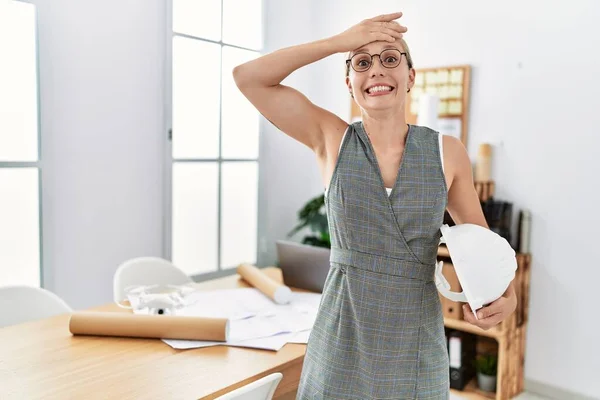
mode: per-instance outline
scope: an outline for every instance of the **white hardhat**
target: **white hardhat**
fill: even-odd
[[[442,273],[443,261],[437,262],[435,277],[437,287],[440,293],[450,300],[460,302],[468,302],[475,316],[478,309],[500,298],[514,278],[517,267],[516,254],[506,239],[491,230],[475,224],[459,224],[451,227],[445,224],[441,228],[442,236],[440,242],[446,244],[459,281],[463,291],[459,293],[450,291],[450,286]]]

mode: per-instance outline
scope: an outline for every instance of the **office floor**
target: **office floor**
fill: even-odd
[[[550,399],[536,395],[529,393],[524,392],[519,395],[518,396],[513,398],[512,400],[550,400]],[[465,398],[458,395],[451,393],[450,399],[448,400],[462,400]]]
[[[530,393],[524,392],[517,396],[511,400],[551,400],[551,399]],[[296,394],[295,392],[283,397],[278,397],[278,400],[295,400]],[[449,400],[463,400],[464,398],[452,393],[451,392]]]
[[[550,400],[548,398],[533,394],[525,392],[512,399],[515,400]]]

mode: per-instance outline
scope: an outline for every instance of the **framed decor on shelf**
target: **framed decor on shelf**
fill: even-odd
[[[416,69],[415,84],[407,95],[406,104],[406,118],[408,123],[416,125],[420,106],[419,101],[423,94],[430,94],[438,97],[438,129],[441,133],[459,138],[467,146],[468,131],[469,101],[471,66],[467,65],[461,66],[452,66]],[[351,97],[351,122],[361,119],[360,108]]]
[[[419,100],[423,94],[430,94],[439,97],[438,110],[438,128],[441,133],[458,137],[466,147],[468,134],[469,100],[471,67],[467,65],[452,66],[416,69],[415,84],[407,95],[406,106],[407,123],[416,124],[420,107]]]

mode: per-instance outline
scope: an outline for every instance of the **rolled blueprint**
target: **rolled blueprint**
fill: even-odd
[[[228,337],[229,326],[228,319],[222,318],[212,318],[164,315],[145,315],[116,312],[76,312],[71,315],[69,326],[70,332],[75,335],[85,335],[169,339],[216,341],[226,341]]]
[[[237,273],[251,285],[256,288],[274,301],[279,304],[284,304],[289,303],[291,296],[291,292],[290,288],[275,281],[262,272],[255,266],[248,264],[240,264],[237,269]]]

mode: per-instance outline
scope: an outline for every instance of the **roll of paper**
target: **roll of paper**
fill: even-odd
[[[263,273],[255,266],[248,264],[240,264],[237,269],[237,273],[251,285],[256,288],[268,297],[270,298],[278,304],[288,304],[291,298],[291,292],[290,288],[275,281]]]
[[[417,118],[417,125],[424,126],[437,131],[439,128],[438,119],[439,97],[436,95],[428,93],[425,93],[420,96],[419,103],[419,108]]]
[[[216,341],[226,341],[229,335],[229,326],[228,319],[191,317],[187,316],[145,315],[116,312],[76,312],[71,315],[69,326],[70,332],[74,335],[85,335],[169,339]]]
[[[486,143],[482,143],[479,147],[478,152],[475,171],[475,180],[481,182],[487,182],[491,181],[491,166],[492,148],[490,144]]]

